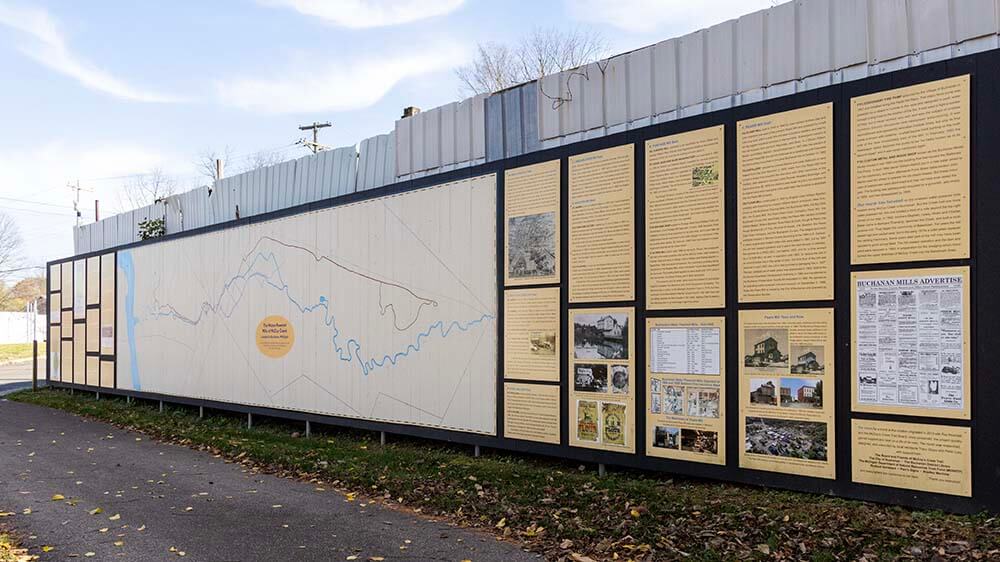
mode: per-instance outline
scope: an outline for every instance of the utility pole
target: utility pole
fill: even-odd
[[[94,212],[95,222],[99,222],[99,200],[95,199],[94,204]]]
[[[85,189],[80,186],[80,181],[77,179],[75,185],[69,182],[66,186],[75,191],[75,196],[73,206],[76,217],[76,226],[79,227],[81,222],[82,214],[80,208],[79,209],[80,195],[81,191],[93,191],[89,189]]]
[[[311,143],[304,139],[299,142],[311,150],[314,154],[322,150],[330,149],[329,147],[318,143],[318,135],[319,129],[332,126],[331,122],[318,123],[320,122],[314,122],[313,124],[300,126],[298,128],[303,131],[311,130],[313,134],[313,139]]]

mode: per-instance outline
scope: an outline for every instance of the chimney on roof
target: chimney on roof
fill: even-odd
[[[403,109],[403,113],[401,118],[407,118],[412,117],[419,113],[421,108],[413,106],[408,106]]]

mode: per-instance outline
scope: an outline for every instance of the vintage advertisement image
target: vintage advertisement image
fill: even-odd
[[[570,445],[616,451],[634,452],[635,410],[634,355],[634,338],[631,328],[634,312],[633,308],[604,308],[600,309],[571,309],[569,321],[571,328],[567,353],[570,364],[570,403],[577,406],[577,428],[570,433]]]
[[[559,251],[560,164],[559,159],[507,170],[504,177],[506,238],[505,243],[505,286],[512,286],[530,284],[557,283],[560,279],[559,265],[560,261]]]
[[[647,332],[647,370],[646,453],[651,456],[725,465],[725,375],[724,371],[725,335],[725,319],[721,317],[698,317],[694,318],[648,318],[646,322]]]
[[[969,271],[967,267],[860,272],[852,273],[853,365],[852,407],[856,411],[891,413],[965,419],[970,417]]]
[[[835,479],[833,377],[834,369],[832,353],[834,338],[833,309],[740,310],[740,356],[744,359],[741,363],[740,386],[740,467],[804,475]]]

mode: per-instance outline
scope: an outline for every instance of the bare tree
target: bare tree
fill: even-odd
[[[535,28],[514,45],[491,42],[477,44],[477,54],[472,63],[455,69],[456,75],[462,83],[460,94],[464,96],[491,93],[550,74],[577,67],[599,59],[607,54],[607,43],[599,32],[590,29],[580,28],[565,31],[552,28]]]
[[[221,159],[223,166],[223,171],[232,159],[233,155],[231,148],[227,145],[223,150],[219,151],[211,149],[205,149],[198,153],[195,163],[196,170],[199,176],[205,179],[208,184],[212,184],[216,178],[216,161]]]
[[[206,149],[201,151],[196,158],[195,167],[199,177],[204,178],[210,185],[216,180],[216,160],[222,160],[224,174],[227,169],[230,175],[243,173],[278,164],[286,160],[282,152],[265,150],[257,151],[239,159],[234,156],[231,149],[228,145],[221,151]]]
[[[285,161],[283,153],[276,151],[269,151],[263,150],[251,154],[243,161],[238,173],[243,173],[275,165]]]
[[[124,184],[119,192],[119,205],[123,211],[139,208],[151,204],[175,193],[177,189],[177,183],[175,179],[166,174],[159,168],[154,168],[150,172],[135,176]]]
[[[22,255],[23,241],[18,226],[9,215],[0,212],[0,310],[4,309],[15,296],[13,290],[8,287],[8,281],[18,269],[22,262]]]

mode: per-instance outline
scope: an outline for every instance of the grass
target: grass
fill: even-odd
[[[15,537],[9,532],[0,529],[0,562],[21,562],[33,559],[28,556],[26,550],[21,548]]]
[[[12,361],[32,358],[33,343],[16,344],[0,344],[0,365]],[[43,364],[45,353],[45,342],[39,342],[39,347],[38,351],[40,363]]]
[[[153,405],[106,398],[96,402],[90,394],[45,390],[9,395],[12,400],[52,407],[106,421],[159,438],[218,454],[257,470],[309,480],[378,502],[450,519],[515,540],[551,559],[606,559],[718,561],[779,559],[812,561],[923,559],[1000,559],[1000,521],[985,515],[963,516],[879,505],[824,496],[694,480],[633,471],[613,471],[601,479],[594,470],[557,460],[496,452],[477,459],[469,455],[469,448],[395,436],[382,448],[371,433],[332,429],[310,438],[292,438],[302,427],[268,419],[247,431],[244,417],[218,413],[199,420],[194,409],[168,406],[162,415]]]

